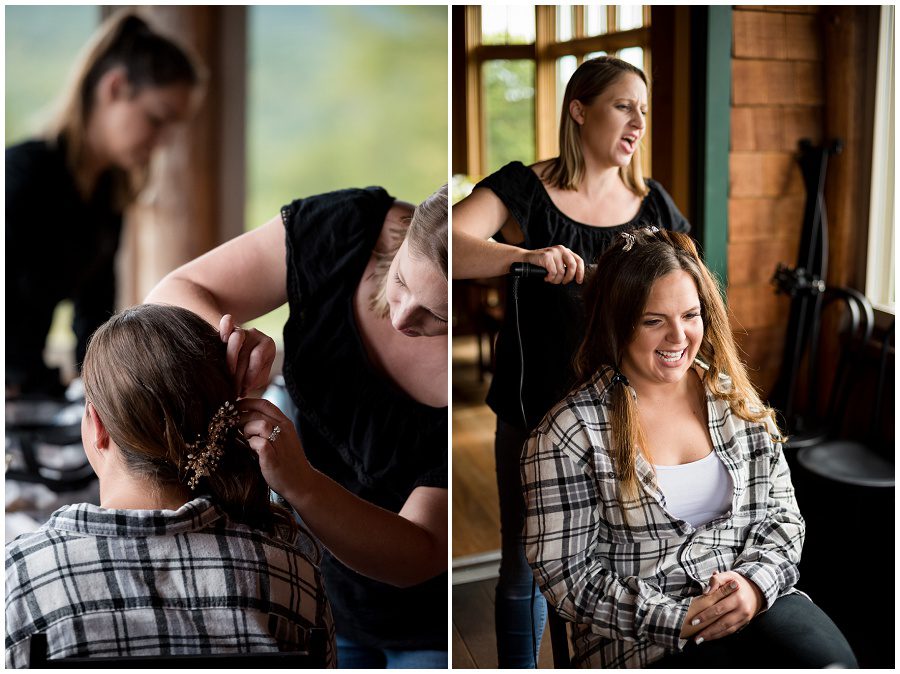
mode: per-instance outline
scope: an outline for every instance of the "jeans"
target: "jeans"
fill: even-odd
[[[729,636],[705,642],[698,647],[690,640],[681,653],[673,654],[653,663],[650,668],[822,668],[827,667],[858,668],[857,660],[847,640],[828,616],[804,596],[794,594],[778,598],[770,609],[757,615],[745,628]]]
[[[448,653],[444,650],[411,650],[385,649],[363,646],[338,635],[336,639],[338,663],[338,668],[349,669],[404,668],[423,669],[448,669]]]
[[[501,565],[495,600],[495,624],[499,668],[536,668],[536,657],[545,627],[547,607],[545,600],[536,586],[531,570],[525,557],[522,537],[525,515],[525,507],[520,474],[520,457],[529,433],[521,428],[508,424],[498,419],[495,440],[495,453],[500,511],[501,535]]]

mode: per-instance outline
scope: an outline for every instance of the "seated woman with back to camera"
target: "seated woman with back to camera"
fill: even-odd
[[[139,656],[306,650],[306,628],[325,628],[327,665],[335,666],[333,624],[321,576],[315,562],[297,546],[313,543],[287,510],[272,503],[255,454],[241,435],[239,414],[233,402],[233,381],[226,362],[226,348],[216,329],[185,308],[144,304],[111,317],[91,338],[83,367],[86,408],[82,423],[83,446],[100,483],[100,506],[84,503],[62,507],[39,531],[18,537],[6,546],[6,667],[28,666],[30,636],[39,632],[46,634],[49,658]]]
[[[578,354],[579,385],[547,414],[528,442],[522,461],[526,505],[525,552],[542,592],[563,618],[573,622],[574,665],[584,667],[856,667],[853,651],[832,621],[795,587],[805,527],[796,502],[773,411],[763,405],[739,359],[719,289],[688,236],[650,228],[625,234],[601,257],[587,293],[588,330]]]

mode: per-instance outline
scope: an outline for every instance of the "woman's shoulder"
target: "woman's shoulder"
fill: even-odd
[[[609,394],[613,372],[612,368],[604,366],[588,380],[575,387],[547,413],[537,428],[538,431],[546,434],[560,436],[571,433],[573,429],[588,430],[599,430],[608,426]]]
[[[33,174],[40,174],[55,171],[65,166],[65,162],[61,146],[44,139],[31,139],[9,146],[6,150],[6,168],[8,185],[10,178],[21,177]]]
[[[665,229],[682,232],[689,232],[691,228],[690,224],[680,211],[671,196],[660,182],[650,178],[645,178],[645,183],[649,190],[644,203],[649,202],[655,211],[658,220],[655,224]]]

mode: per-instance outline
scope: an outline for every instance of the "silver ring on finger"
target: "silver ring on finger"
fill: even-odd
[[[267,439],[270,442],[274,442],[275,440],[281,432],[280,426],[276,425],[270,434]]]

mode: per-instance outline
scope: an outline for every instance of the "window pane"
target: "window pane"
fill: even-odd
[[[584,60],[586,60],[602,56],[606,56],[608,52],[604,51],[596,51],[585,55]]]
[[[5,11],[6,29],[5,53],[6,67],[5,100],[6,104],[5,139],[7,146],[25,139],[38,131],[67,80],[72,64],[100,21],[100,12],[97,6],[7,6]]]
[[[607,21],[607,6],[603,5],[588,5],[585,9],[586,36],[592,36],[604,34],[608,32]]]
[[[570,6],[558,6],[556,11],[557,33],[557,37],[558,41],[566,41],[572,39],[574,35],[573,28],[573,17],[574,9]]]
[[[447,9],[441,6],[250,6],[247,11],[247,182],[246,227],[250,230],[277,215],[281,206],[296,198],[349,187],[382,186],[399,199],[417,204],[447,181]],[[287,311],[283,308],[252,323],[279,341]]]
[[[489,174],[514,159],[527,164],[534,162],[534,79],[535,69],[533,61],[519,60],[496,60],[486,62],[483,67],[485,132],[486,154],[485,171]]]
[[[533,6],[505,6],[485,5],[481,7],[482,25],[482,44],[528,44],[535,42],[535,12]]]
[[[640,5],[626,5],[624,6],[616,6],[617,12],[617,30],[623,31],[641,27],[643,24],[643,7]]]
[[[267,221],[293,198],[351,186],[383,185],[397,197],[414,203],[422,200],[447,180],[447,11],[443,6],[252,6],[248,9],[247,192],[247,225],[250,229]]]
[[[577,56],[568,55],[562,57],[557,60],[557,94],[556,101],[557,105],[554,107],[558,110],[563,101],[565,90],[569,80],[579,65]]]
[[[644,69],[644,56],[643,49],[639,47],[633,47],[620,50],[617,57],[639,68],[643,71]]]

